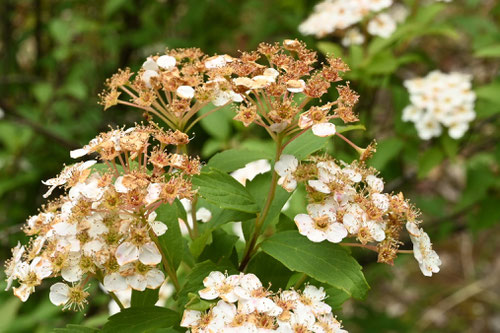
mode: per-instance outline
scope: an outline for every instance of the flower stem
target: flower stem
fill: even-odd
[[[267,198],[261,213],[258,214],[255,221],[255,229],[253,234],[250,240],[247,244],[244,253],[239,269],[241,272],[245,269],[255,251],[255,246],[261,231],[264,222],[269,212],[272,203],[274,199],[277,185],[278,178],[278,174],[273,170],[271,184],[268,193]],[[281,153],[282,135],[277,136],[276,144],[275,163],[279,160]]]
[[[119,299],[114,292],[108,292],[111,298],[116,302],[120,309],[121,310],[125,309],[124,305],[122,303]]]
[[[376,252],[378,252],[377,247],[373,245],[365,245],[358,243],[340,243],[338,244],[342,246],[355,247],[359,247],[363,248]],[[413,253],[413,250],[399,250],[396,252],[401,253]]]
[[[156,245],[162,257],[162,263],[165,270],[165,271],[170,278],[171,279],[177,293],[180,289],[180,285],[178,281],[176,273],[172,266],[168,261],[168,260],[162,248],[159,243],[158,237],[154,233],[151,229],[149,233],[150,237]]]
[[[307,279],[308,277],[307,273],[306,275],[304,272],[294,285],[294,289],[296,290],[300,288]]]

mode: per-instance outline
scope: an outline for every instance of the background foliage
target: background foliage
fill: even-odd
[[[56,1],[40,0],[4,0],[1,5],[0,78],[0,248],[0,259],[8,258],[10,249],[22,236],[18,228],[43,203],[41,179],[48,179],[59,171],[63,163],[70,163],[68,150],[78,147],[110,125],[132,124],[140,119],[140,115],[118,107],[104,113],[97,103],[97,95],[103,87],[104,80],[121,67],[138,68],[147,55],[176,47],[198,47],[209,53],[230,53],[255,48],[260,41],[272,42],[298,37],[323,54],[333,52],[343,58],[353,70],[348,77],[362,97],[357,110],[368,131],[350,131],[347,136],[363,147],[374,137],[379,143],[378,151],[371,162],[388,182],[388,190],[405,192],[422,210],[426,228],[443,260],[442,272],[431,279],[421,277],[411,257],[402,255],[393,268],[375,264],[375,256],[362,250],[352,250],[364,270],[372,290],[364,301],[348,301],[337,313],[351,332],[463,331],[500,332],[499,275],[500,261],[497,257],[500,213],[498,208],[500,181],[499,175],[500,55],[500,2],[493,0],[466,0],[423,7],[388,40],[374,39],[364,47],[341,48],[334,38],[319,40],[299,35],[297,27],[311,11],[315,2],[302,0],[197,1],[83,0]],[[402,85],[404,78],[425,74],[435,68],[468,72],[474,75],[477,118],[464,138],[457,141],[445,136],[429,141],[420,141],[412,124],[401,122],[401,111],[408,103],[408,94]],[[96,292],[86,313],[63,313],[48,301],[47,290],[41,289],[25,305],[8,293],[0,293],[0,332],[47,332],[72,322],[97,327],[107,322],[107,297]],[[231,121],[233,111],[225,110],[205,119],[196,131],[195,143],[205,161],[219,150],[239,147],[263,151],[269,146],[254,130],[243,128]],[[338,139],[324,144],[336,157],[349,160],[355,157]],[[272,256],[272,241],[265,251]],[[274,260],[263,256],[260,260]]]

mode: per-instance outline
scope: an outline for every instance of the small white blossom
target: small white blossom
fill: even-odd
[[[274,170],[280,177],[278,181],[278,185],[282,186],[286,190],[289,192],[294,191],[297,185],[297,182],[294,177],[294,173],[298,166],[298,160],[292,155],[281,155],[280,160],[275,163]]]

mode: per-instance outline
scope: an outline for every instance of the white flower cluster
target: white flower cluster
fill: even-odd
[[[299,232],[313,242],[321,242],[325,240],[334,243],[338,243],[348,236],[354,236],[363,244],[370,242],[378,242],[379,262],[392,263],[395,257],[400,244],[399,235],[403,225],[408,221],[416,225],[414,221],[418,214],[414,209],[403,197],[401,193],[397,195],[382,193],[384,189],[384,181],[376,175],[376,170],[363,167],[355,163],[349,164],[323,159],[316,161],[299,164],[298,160],[292,155],[282,155],[280,159],[275,165],[275,170],[280,177],[277,183],[288,191],[292,191],[296,188],[299,181],[305,182],[310,202],[307,208],[307,214],[298,214],[294,219]],[[420,256],[415,250],[415,255],[424,275],[428,275],[429,269],[433,272],[439,271],[440,262],[436,253],[432,251],[428,236],[422,231],[410,233],[412,237],[420,236]],[[432,258],[433,265],[423,258]]]
[[[327,297],[322,287],[318,288],[308,284],[303,292],[292,290],[281,291],[275,294],[264,288],[258,277],[253,274],[228,275],[214,270],[203,281],[205,288],[199,291],[200,298],[207,300],[219,301],[206,312],[185,309],[180,326],[189,328],[189,332],[196,333],[207,332],[214,333],[231,332],[235,333],[280,332],[284,333],[303,332],[326,333],[346,333],[331,312],[331,307],[323,301]]]
[[[393,4],[393,0],[353,0],[349,1],[335,0],[325,0],[316,5],[313,12],[299,27],[299,31],[305,35],[314,35],[319,38],[340,31],[345,30],[342,41],[343,46],[362,44],[365,38],[357,27],[352,27],[361,21],[366,17],[371,16],[367,26],[367,32],[372,35],[387,38],[396,30],[397,23],[403,22],[406,18],[407,14],[407,10],[403,5],[397,4]]]
[[[428,140],[441,135],[443,126],[448,128],[448,134],[455,139],[461,138],[468,129],[471,121],[475,119],[474,103],[476,97],[475,93],[471,89],[471,83],[472,77],[469,75],[455,72],[448,74],[443,73],[439,71],[434,71],[429,73],[426,77],[407,80],[403,83],[409,91],[411,104],[403,110],[402,121],[410,121],[414,123],[420,138],[424,140]]]
[[[438,273],[440,269],[441,261],[439,257],[436,252],[432,249],[432,245],[430,239],[428,235],[423,229],[418,227],[415,223],[411,222],[407,222],[406,228],[410,235],[410,238],[413,244],[414,256],[419,264],[420,268],[422,272],[425,276],[432,276],[433,273]]]
[[[64,186],[68,193],[45,205],[40,213],[28,219],[24,232],[33,238],[26,248],[19,244],[13,250],[13,258],[7,262],[7,290],[16,279],[21,285],[13,288],[15,294],[24,302],[44,278],[61,276],[66,283],[58,282],[51,287],[50,300],[56,305],[80,308],[86,303],[86,284],[91,276],[99,280],[107,291],[114,292],[130,288],[138,290],[157,289],[165,280],[164,273],[157,267],[163,258],[154,240],[167,231],[167,226],[156,219],[156,209],[162,204],[170,204],[177,198],[188,198],[192,196],[191,184],[185,176],[199,171],[199,160],[190,160],[187,156],[154,150],[148,155],[147,150],[151,136],[162,139],[173,139],[174,132],[164,132],[155,128],[138,126],[127,130],[114,130],[102,134],[82,149],[73,152],[72,156],[80,156],[97,151],[102,159],[108,163],[108,167],[92,170],[97,161],[92,160],[65,167],[58,176],[43,182],[50,187],[47,196],[58,186]],[[115,162],[116,158],[122,162],[118,166]],[[152,173],[146,166],[154,166]],[[167,173],[164,168],[174,170]]]

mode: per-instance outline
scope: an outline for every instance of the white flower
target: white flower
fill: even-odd
[[[225,302],[234,303],[239,299],[235,293],[235,289],[239,284],[241,279],[240,275],[232,275],[228,276],[222,273],[217,271],[212,271],[203,281],[205,289],[199,291],[199,294],[202,299],[212,300],[221,297]]]
[[[19,241],[18,244],[12,250],[12,257],[6,264],[5,273],[7,277],[7,285],[5,289],[5,291],[9,290],[11,286],[13,281],[16,277],[18,274],[19,265],[22,263],[22,257],[25,251],[25,249],[23,245],[22,247]]]
[[[142,68],[145,70],[156,71],[154,72],[158,71],[159,68],[157,62],[156,63],[152,57],[148,57],[146,61],[143,63]]]
[[[280,177],[278,181],[278,185],[282,186],[286,190],[289,192],[294,191],[297,185],[297,182],[294,177],[294,173],[298,166],[298,160],[292,155],[281,155],[280,160],[275,163],[274,170]]]
[[[235,293],[239,299],[238,306],[238,311],[244,314],[249,314],[255,311],[275,316],[279,315],[283,310],[278,306],[269,298],[267,298],[268,293],[263,287],[261,281],[253,274],[246,274],[240,278],[240,285],[235,288]]]
[[[165,280],[165,276],[164,276],[163,272],[156,268],[152,268],[145,273],[147,274],[142,274],[138,272],[134,272],[136,273],[126,277],[126,281],[131,288],[139,291],[143,291],[147,288],[152,289],[156,289],[162,285]]]
[[[440,136],[442,132],[442,128],[438,120],[432,115],[432,114],[428,113],[423,116],[421,120],[415,124],[419,137],[424,140],[428,140],[432,138],[432,137],[436,137]]]
[[[312,127],[312,131],[314,135],[321,137],[326,137],[334,135],[336,132],[336,128],[334,124],[327,122],[323,122],[325,123],[318,123],[313,125]]]
[[[389,38],[396,29],[396,23],[393,18],[389,15],[385,13],[381,13],[376,16],[372,19],[370,21],[367,26],[367,31],[372,35],[379,36],[383,38]]]
[[[384,188],[384,185],[383,180],[373,175],[368,175],[366,178],[366,182],[370,189],[376,192],[382,192]]]
[[[433,137],[441,136],[442,130],[442,126],[448,127],[448,133],[452,138],[457,139],[463,136],[469,127],[469,123],[475,119],[474,103],[476,97],[475,93],[471,90],[471,85],[472,76],[455,72],[447,74],[438,71],[434,71],[429,73],[426,77],[407,80],[404,83],[410,94],[411,105],[407,106],[403,111],[403,121],[410,121],[414,122],[419,136],[422,139],[427,140]]]
[[[194,97],[195,93],[195,91],[192,87],[188,86],[179,86],[176,91],[177,95],[182,98],[186,99],[190,99]]]
[[[51,286],[50,289],[49,298],[52,303],[57,306],[63,305],[67,303],[69,301],[70,297],[70,288],[67,284],[59,282]]]
[[[168,229],[167,225],[164,223],[160,221],[156,221],[157,213],[153,211],[149,214],[148,219],[148,223],[153,231],[157,236],[160,236],[164,234]]]
[[[374,193],[372,194],[371,194],[370,198],[374,205],[384,213],[389,209],[390,202],[387,194],[378,193]]]
[[[269,161],[265,159],[254,161],[246,164],[243,168],[238,169],[232,172],[230,175],[243,185],[245,185],[247,180],[250,181],[254,179],[257,175],[265,173],[271,170],[271,166]]]
[[[415,223],[411,222],[407,222],[406,227],[410,235],[410,238],[413,244],[414,256],[418,263],[423,275],[431,277],[433,273],[438,273],[440,270],[441,261],[439,257],[436,252],[432,249],[432,245],[430,239],[428,235],[423,229],[419,228]]]
[[[147,88],[152,88],[151,79],[157,77],[159,77],[159,74],[154,70],[145,70],[141,77],[142,81],[146,84]]]
[[[80,266],[81,254],[78,250],[78,252],[74,251],[69,253],[61,270],[61,275],[64,280],[68,282],[75,282],[79,281],[82,277],[84,273]]]
[[[342,329],[341,330],[341,325],[339,321],[334,317],[332,313],[329,313],[324,315],[318,316],[316,317],[317,321],[316,322],[313,326],[312,331],[315,333],[346,333],[348,332]]]
[[[186,309],[183,314],[180,324],[181,327],[191,327],[195,326],[199,323],[201,318],[202,312],[194,310]]]
[[[144,244],[139,247],[132,243],[127,241],[120,244],[117,248],[115,254],[117,261],[120,266],[134,261],[138,259],[141,262],[146,265],[153,265],[157,264],[161,262],[161,254],[156,246],[153,242],[149,242]]]
[[[369,0],[368,3],[368,8],[372,11],[376,12],[389,7],[393,4],[393,0]]]
[[[296,93],[302,93],[306,86],[305,81],[300,79],[301,80],[289,80],[287,83],[287,89],[289,92]]]
[[[306,207],[310,215],[304,214],[298,214],[294,219],[299,231],[299,233],[305,236],[310,240],[314,242],[323,242],[326,238],[329,242],[338,243],[349,234],[343,224],[336,222],[336,205],[334,200],[329,200],[322,204],[310,204]]]
[[[284,321],[278,320],[279,328],[275,331],[282,333],[305,332],[312,332],[314,327],[315,322],[315,318],[313,314],[305,308],[303,304],[299,302],[296,307],[295,311],[290,313],[290,317],[288,321]]]
[[[416,122],[422,117],[423,113],[423,109],[419,108],[412,104],[407,106],[403,109],[402,116],[402,120],[406,122],[409,121]]]
[[[204,207],[200,207],[196,212],[196,217],[197,221],[200,221],[204,223],[209,222],[212,217],[212,213],[208,209]]]
[[[208,69],[212,69],[224,67],[227,63],[233,62],[233,58],[228,55],[218,55],[209,58],[205,60],[205,67]]]
[[[346,47],[352,45],[361,45],[365,40],[365,38],[358,28],[352,28],[347,31],[341,41],[342,45]]]
[[[214,95],[212,102],[215,106],[222,106],[232,101],[232,102],[236,102],[238,103],[243,101],[243,96],[231,90],[217,90]]]
[[[97,161],[93,160],[89,160],[89,161],[77,163],[71,166],[65,167],[61,173],[57,177],[46,180],[41,182],[45,185],[51,186],[49,190],[42,197],[47,198],[53,191],[53,190],[59,186],[66,184],[76,173],[80,173],[94,165]]]
[[[160,67],[164,69],[169,70],[175,67],[176,65],[176,60],[174,57],[167,55],[162,55],[156,60],[156,64]]]
[[[29,298],[30,294],[34,291],[35,286],[33,283],[39,284],[44,278],[49,277],[52,273],[52,267],[51,262],[46,259],[42,259],[41,257],[35,257],[30,264],[23,262],[19,262],[16,274],[16,278],[21,281],[21,285],[17,288],[13,288],[14,295],[18,297],[21,301],[25,302]]]
[[[115,272],[105,276],[103,282],[104,289],[111,292],[115,292],[127,290],[129,286],[125,277],[121,276],[119,272]]]
[[[149,205],[159,200],[161,192],[162,192],[164,185],[161,183],[150,183],[148,186],[147,191],[146,198],[145,196],[144,202],[148,205]],[[120,186],[120,191],[124,191],[122,190],[128,191],[128,189],[124,188],[123,190]],[[115,183],[115,189],[116,187],[116,181]]]
[[[361,228],[365,228],[373,239],[373,240],[379,242],[385,239],[385,226],[380,223],[376,221],[369,220],[365,211],[357,204],[353,204],[348,207],[346,212],[343,217],[343,225],[345,226],[349,233],[355,235],[359,232]]]
[[[311,285],[307,285],[304,289],[300,298],[299,301],[303,304],[306,311],[310,311],[312,313],[316,316],[331,313],[331,307],[323,301],[325,300],[327,296],[325,291],[323,287],[318,288]]]

